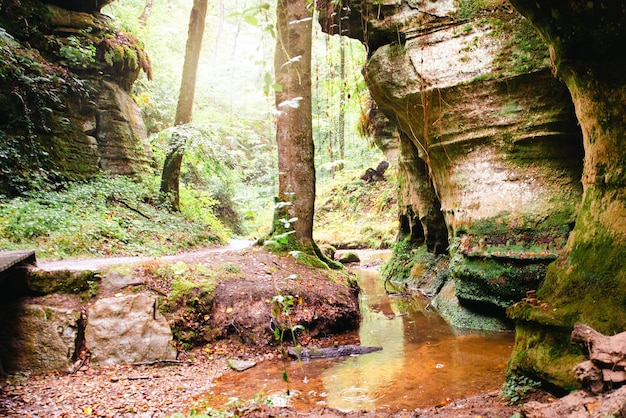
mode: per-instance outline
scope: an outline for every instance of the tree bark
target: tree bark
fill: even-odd
[[[340,47],[340,90],[339,111],[337,133],[339,152],[339,158],[341,162],[337,166],[337,170],[343,170],[345,157],[345,114],[347,106],[346,99],[346,85],[345,62],[345,48],[343,35],[339,37]]]
[[[208,4],[208,0],[195,0],[191,11],[181,83],[174,126],[178,126],[190,123],[192,119],[192,112],[195,94],[197,70],[201,50]],[[180,211],[179,185],[181,167],[187,139],[174,131],[171,138],[163,168],[160,191],[169,200],[172,210]]]
[[[277,206],[274,216],[273,236],[291,232],[290,243],[305,248],[315,247],[312,236],[315,192],[314,146],[312,134],[311,95],[312,12],[308,9],[305,0],[277,0],[277,36],[275,56],[275,71],[276,83],[282,87],[282,91],[276,91],[275,98],[278,114],[276,122],[276,134],[278,154],[279,182],[279,190]]]

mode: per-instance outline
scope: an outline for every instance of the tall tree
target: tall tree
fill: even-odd
[[[297,247],[306,250],[316,248],[312,238],[315,189],[314,146],[312,132],[311,97],[312,12],[304,0],[277,0],[277,31],[275,57],[275,73],[276,83],[282,87],[276,90],[275,97],[278,114],[276,122],[276,134],[278,154],[279,182],[279,195],[274,215],[273,236],[289,233],[289,242]]]
[[[346,84],[345,61],[345,43],[342,35],[339,36],[340,58],[340,90],[339,111],[337,132],[339,151],[339,157],[340,163],[337,167],[338,170],[342,170],[344,166],[345,154],[345,116],[347,104],[346,101]],[[341,33],[341,18],[340,20],[340,35]]]
[[[187,124],[192,121],[192,111],[195,95],[197,71],[205,25],[208,4],[208,0],[194,0],[193,6],[190,15],[189,25],[181,83],[175,119],[175,126]],[[179,187],[180,171],[186,144],[186,137],[173,130],[164,164],[161,181],[160,191],[169,201],[173,210],[180,211]]]

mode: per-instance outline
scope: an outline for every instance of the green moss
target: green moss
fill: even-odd
[[[200,280],[187,277],[180,277],[171,282],[171,290],[166,303],[159,306],[159,310],[171,319],[172,328],[174,339],[180,342],[183,348],[187,350],[205,343],[205,335],[211,334],[208,323],[213,302],[214,291],[218,281],[210,278]]]
[[[486,303],[500,307],[505,308],[520,300],[524,297],[527,290],[536,289],[545,276],[546,263],[532,263],[491,259],[469,258],[457,253],[453,258],[450,264],[450,273],[457,283],[457,297],[462,300],[475,302]]]
[[[433,299],[432,304],[440,315],[452,326],[457,328],[496,331],[510,329],[510,325],[504,319],[496,316],[492,316],[476,312],[461,306],[458,299],[455,294],[455,281],[448,281],[441,290],[441,292]]]
[[[494,61],[494,65],[501,69],[516,74],[528,73],[548,66],[549,60],[549,54],[547,46],[528,20],[522,18],[518,18],[513,22],[514,28],[508,32],[513,34],[513,36],[508,37],[500,52]]]
[[[198,281],[185,278],[180,278],[174,280],[171,284],[171,291],[168,300],[168,304],[177,305],[185,305],[191,307],[198,307],[201,298],[212,297],[217,283],[215,280],[211,279],[198,280]]]
[[[577,346],[570,342],[570,331],[564,328],[556,327],[540,327],[526,322],[516,322],[516,339],[514,348],[507,367],[507,375],[522,375],[546,382],[553,386],[563,388],[568,391],[578,389],[580,385],[576,380],[572,368],[583,360],[582,354]]]
[[[100,279],[94,271],[87,271],[71,272],[66,270],[54,271],[49,271],[35,270],[30,273],[27,279],[27,285],[33,292],[41,294],[63,293],[68,294],[77,294],[87,298],[95,296]]]

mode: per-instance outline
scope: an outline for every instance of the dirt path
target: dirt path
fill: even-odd
[[[50,261],[46,260],[37,261],[37,265],[40,269],[48,271],[69,270],[75,271],[86,270],[98,270],[115,265],[132,264],[136,264],[157,259],[166,263],[174,263],[178,261],[183,261],[188,263],[201,262],[206,260],[211,254],[215,254],[242,250],[252,245],[252,241],[242,240],[231,240],[228,245],[197,250],[174,255],[154,257],[144,256],[120,257],[92,258],[85,259],[81,258]]]

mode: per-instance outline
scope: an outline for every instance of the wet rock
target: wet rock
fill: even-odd
[[[360,262],[360,259],[356,253],[352,252],[346,252],[348,253],[341,254],[341,255],[338,260],[340,263],[345,264],[352,263],[356,263]]]
[[[233,359],[229,359],[228,362],[228,366],[233,370],[241,372],[253,367],[257,365],[255,361],[247,360]]]
[[[92,361],[108,365],[126,363],[167,360],[175,360],[177,351],[172,343],[172,332],[165,318],[157,309],[157,298],[146,294],[138,294],[114,298],[109,298],[98,300],[89,311],[89,317],[85,333],[86,343],[92,354]]]
[[[446,283],[438,294],[432,301],[433,306],[444,319],[454,327],[459,328],[497,331],[510,329],[511,325],[496,317],[481,314],[468,309],[461,305],[455,293],[456,282],[451,280]]]

